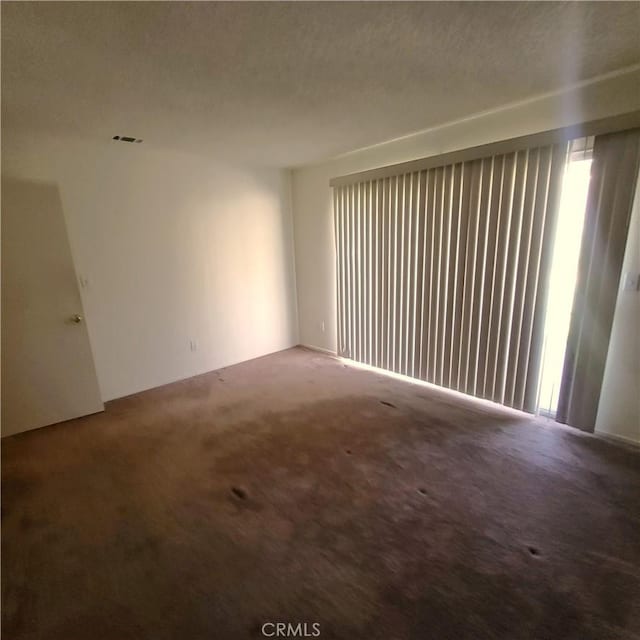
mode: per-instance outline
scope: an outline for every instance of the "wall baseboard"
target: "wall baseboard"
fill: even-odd
[[[556,422],[553,418],[537,414],[536,419],[538,423],[546,427],[561,429],[574,434],[580,434],[585,437],[608,441],[609,443],[620,444],[640,448],[640,441],[627,437],[615,434],[599,431],[585,431],[564,423]]]
[[[334,357],[338,357],[336,352],[331,350],[320,347],[313,345],[301,343],[298,346],[309,350],[318,352]]]
[[[640,448],[640,441],[628,437],[615,434],[601,432],[595,430],[594,435],[602,439],[610,441],[615,443],[628,445],[636,448]]]

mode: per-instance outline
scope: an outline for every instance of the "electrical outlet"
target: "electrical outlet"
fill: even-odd
[[[197,341],[195,339],[191,339],[189,344],[190,346],[190,351],[193,352],[197,351],[198,345]]]
[[[323,321],[322,320],[320,324],[321,328],[321,330],[324,334],[325,330],[325,322]]]
[[[640,274],[636,272],[626,272],[623,277],[623,283],[622,287],[623,291],[630,291],[634,292],[640,290]]]

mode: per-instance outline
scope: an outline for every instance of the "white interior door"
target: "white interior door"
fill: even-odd
[[[57,185],[2,178],[2,372],[2,435],[6,436],[103,410],[91,348],[85,322],[58,189]]]

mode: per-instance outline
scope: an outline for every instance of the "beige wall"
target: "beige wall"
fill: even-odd
[[[299,327],[301,343],[336,351],[335,260],[333,226],[329,179],[335,176],[469,147],[589,120],[640,109],[640,70],[613,76],[520,103],[397,140],[352,153],[321,164],[298,168],[293,171],[292,183]],[[616,394],[617,390],[609,388],[606,392]],[[635,387],[640,386],[636,377]]]
[[[197,157],[161,152],[147,144],[137,145],[105,140],[62,139],[4,131],[3,135],[2,174],[34,181],[44,181],[58,185],[81,292],[103,401],[283,349],[298,343],[290,202],[290,172],[239,167]],[[191,340],[198,345],[192,352]]]
[[[640,443],[640,291],[625,290],[622,282],[618,294],[601,396],[596,423],[596,431],[608,435],[612,435]],[[623,279],[625,273],[640,274],[640,177],[639,175],[623,267]]]

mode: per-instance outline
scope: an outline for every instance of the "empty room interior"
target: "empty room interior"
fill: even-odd
[[[197,640],[288,637],[378,640],[633,640],[640,632],[640,2],[1,2],[1,291],[2,633],[7,640]]]

